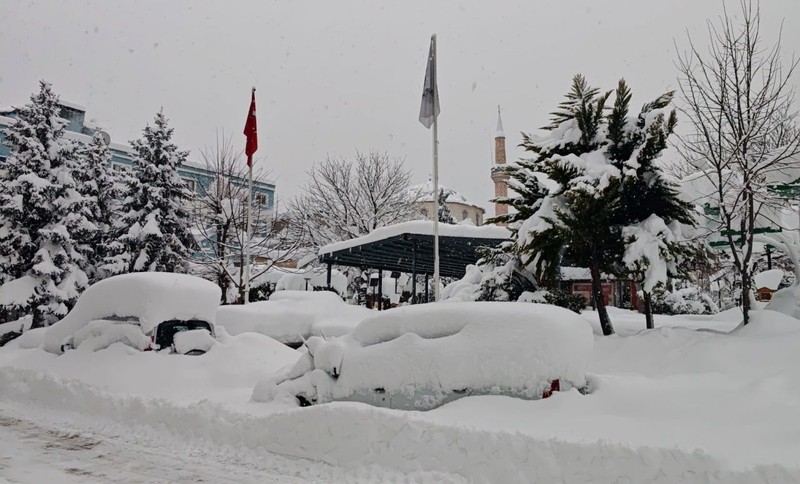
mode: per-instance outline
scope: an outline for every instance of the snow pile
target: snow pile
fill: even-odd
[[[176,333],[173,340],[175,351],[180,354],[185,354],[189,352],[198,350],[204,352],[208,351],[217,343],[208,331],[204,329],[195,329]]]
[[[86,340],[78,349],[56,356],[40,348],[23,349],[22,340],[28,335],[35,335],[39,330],[32,330],[0,349],[0,373],[15,369],[26,370],[37,379],[46,376],[65,381],[70,388],[79,383],[95,387],[95,391],[86,393],[90,399],[100,389],[125,398],[132,395],[168,400],[182,405],[204,401],[242,406],[248,402],[253,388],[264,375],[296,362],[300,353],[265,336],[252,333],[230,336],[221,328],[217,328],[217,342],[200,358],[179,356],[168,351],[140,351],[125,344],[112,344],[106,348],[90,351],[91,339]],[[0,383],[0,404],[7,395],[6,390]],[[91,405],[85,409],[91,414],[96,410]],[[150,404],[143,404],[139,409],[146,409]]]
[[[287,290],[273,293],[268,301],[263,301],[242,305],[220,306],[217,312],[217,324],[233,335],[249,332],[261,333],[286,344],[300,344],[302,340],[314,335],[329,337],[338,336],[348,333],[360,322],[373,313],[363,307],[349,305],[333,292],[325,291],[291,291]]]
[[[464,277],[447,285],[441,293],[441,299],[453,302],[463,302],[476,301],[480,292],[481,283],[485,274],[481,267],[477,265],[468,265]]]
[[[30,330],[25,331],[15,342],[21,349],[27,349],[40,348],[44,343],[46,331],[46,328],[35,328]]]
[[[107,319],[126,319],[137,320],[141,328],[141,332],[147,334],[159,323],[172,319],[186,320],[195,319],[206,321],[213,325],[215,320],[215,315],[221,296],[219,287],[212,283],[203,279],[185,274],[149,272],[119,275],[101,281],[88,288],[80,297],[76,305],[65,318],[47,329],[45,341],[45,350],[58,354],[63,341],[92,320]]]
[[[755,289],[766,288],[775,291],[778,289],[784,277],[784,272],[780,269],[771,269],[759,273],[754,276],[753,281]]]
[[[794,283],[793,285],[779,290],[773,294],[771,299],[765,308],[767,309],[779,312],[792,317],[800,319],[800,285]]]
[[[170,437],[191,448],[215,445],[233,452],[271,452],[367,471],[360,466],[380,466],[405,472],[440,471],[457,473],[469,482],[616,482],[745,484],[762,482],[779,483],[798,482],[800,471],[795,466],[767,465],[737,468],[701,450],[620,444],[604,439],[597,441],[571,441],[555,438],[546,438],[512,430],[497,432],[450,423],[448,418],[459,414],[461,403],[480,405],[486,415],[503,416],[495,409],[514,410],[514,404],[532,404],[501,397],[481,397],[460,401],[430,413],[404,413],[346,403],[340,403],[269,414],[243,413],[206,401],[186,407],[164,400],[150,400],[135,396],[119,397],[78,382],[67,382],[30,371],[0,368],[0,388],[9,390],[4,394],[15,401],[44,407],[61,412],[90,413],[99,426],[109,426],[109,421],[120,424],[134,436],[144,434],[145,441],[159,438],[152,431],[167,432]],[[558,406],[572,407],[575,402],[589,400],[571,391],[534,404],[546,414]],[[205,358],[181,358],[200,362]],[[538,413],[529,408],[531,416]]]
[[[138,325],[115,321],[99,320],[95,320],[90,322],[75,332],[73,338],[73,347],[80,350],[89,351],[97,351],[108,347],[115,343],[121,343],[136,349],[142,351],[149,347],[150,343],[150,339],[144,335]]]
[[[10,332],[22,332],[27,331],[31,328],[32,324],[32,316],[28,315],[16,320],[5,323],[0,324],[0,336]]]
[[[450,400],[470,394],[505,394],[532,399],[540,397],[551,381],[559,379],[563,389],[586,386],[586,371],[592,348],[591,330],[580,316],[558,307],[538,304],[485,303],[444,303],[404,307],[384,312],[363,321],[349,335],[329,341],[311,337],[307,343],[308,351],[293,368],[268,378],[255,388],[252,398],[257,401],[288,401],[297,394],[309,401],[321,403],[337,400],[381,401],[388,406],[411,409],[430,409]],[[372,394],[380,388],[377,400]]]

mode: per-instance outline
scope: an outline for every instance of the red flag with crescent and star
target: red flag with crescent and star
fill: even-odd
[[[258,150],[257,130],[256,111],[255,88],[253,88],[252,91],[250,106],[243,134],[246,136],[246,144],[245,153],[247,157],[247,165],[252,168],[253,160],[253,154]]]

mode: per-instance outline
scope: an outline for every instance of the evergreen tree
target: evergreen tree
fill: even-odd
[[[524,135],[523,148],[536,154],[534,159],[521,161],[506,168],[510,176],[509,185],[517,194],[495,200],[516,209],[509,214],[489,220],[508,223],[513,235],[509,250],[522,257],[523,267],[530,267],[540,282],[552,286],[564,259],[589,268],[592,280],[592,294],[604,334],[612,334],[614,330],[606,311],[601,282],[602,274],[628,275],[634,273],[649,281],[648,272],[657,267],[677,267],[673,263],[682,251],[680,224],[691,224],[689,205],[679,200],[674,186],[664,178],[655,163],[674,128],[676,120],[674,112],[666,116],[664,111],[673,96],[668,93],[645,105],[636,119],[629,115],[630,91],[624,81],[620,81],[612,108],[606,109],[606,103],[612,92],[602,93],[588,85],[583,76],[576,75],[570,91],[541,136]],[[645,242],[645,232],[660,241],[662,245]],[[553,186],[546,187],[539,177],[548,178]],[[644,254],[641,249],[659,248]]]
[[[11,148],[0,181],[0,282],[15,283],[14,291],[8,285],[5,290],[12,293],[16,309],[33,312],[33,326],[43,326],[64,317],[88,282],[86,272],[87,260],[80,250],[79,241],[89,238],[96,229],[85,217],[85,200],[79,192],[73,175],[77,167],[76,145],[63,137],[67,122],[59,117],[60,111],[58,100],[49,83],[41,81],[39,92],[33,95],[29,104],[19,109],[17,121],[6,131],[6,144]]]
[[[109,244],[114,240],[115,232],[114,225],[120,214],[120,201],[123,191],[122,183],[114,177],[111,170],[111,154],[100,130],[97,130],[90,143],[81,150],[81,159],[80,169],[76,170],[75,178],[78,183],[78,189],[86,199],[86,213],[97,229],[88,239],[83,241],[83,245],[88,247],[84,252],[89,258],[88,274],[92,282],[102,279],[107,275],[102,269],[105,259],[110,255]]]
[[[641,282],[647,329],[654,327],[651,299],[652,290],[658,285],[667,283],[667,278],[682,276],[684,266],[678,263],[684,258],[690,257],[693,249],[682,234],[683,228],[695,226],[690,204],[680,199],[675,184],[668,180],[655,162],[667,146],[668,137],[673,133],[677,120],[675,109],[666,111],[675,93],[669,92],[644,105],[634,122],[627,114],[632,92],[622,79],[616,91],[615,109],[609,121],[608,137],[609,141],[608,153],[610,158],[623,174],[623,183],[617,217],[614,223],[622,226],[625,249],[621,273],[627,272]]]
[[[186,206],[192,194],[178,175],[177,169],[186,159],[188,152],[181,151],[170,141],[174,130],[168,127],[167,118],[160,112],[156,115],[153,128],[149,125],[143,130],[143,138],[131,142],[135,155],[133,163],[135,174],[127,180],[126,192],[123,204],[122,222],[118,228],[119,236],[110,247],[104,270],[109,273],[152,271],[181,272],[185,271],[188,258],[196,245],[190,230],[191,222]]]
[[[573,78],[572,88],[553,116],[543,136],[523,135],[523,148],[536,154],[535,158],[508,168],[512,181],[511,188],[523,190],[518,197],[508,197],[497,202],[521,208],[522,212],[499,218],[506,222],[515,222],[516,227],[513,233],[514,249],[522,258],[523,264],[531,268],[539,281],[551,286],[558,276],[562,258],[566,257],[578,264],[588,266],[592,277],[592,295],[604,334],[613,334],[614,330],[606,309],[601,282],[602,272],[612,272],[621,256],[620,228],[610,223],[617,207],[620,172],[604,155],[605,125],[605,105],[609,95],[589,86],[583,76],[578,75]],[[537,177],[537,173],[543,174],[558,186],[552,190],[545,188]]]
[[[438,195],[438,220],[440,223],[455,224],[455,220],[453,217],[449,207],[446,202],[449,195],[450,194],[446,194],[443,188],[440,188]]]

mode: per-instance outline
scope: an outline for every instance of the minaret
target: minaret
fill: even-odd
[[[495,164],[492,168],[491,177],[495,186],[495,198],[506,197],[508,194],[507,182],[510,176],[503,171],[506,161],[506,154],[505,139],[500,110],[500,106],[498,106],[498,110],[497,125],[495,135]],[[495,203],[495,216],[506,215],[508,212],[508,206],[503,204]]]

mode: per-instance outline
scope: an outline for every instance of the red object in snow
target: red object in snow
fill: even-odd
[[[253,154],[258,150],[257,129],[255,92],[255,88],[252,88],[251,102],[243,134],[247,137],[246,144],[245,153],[247,156],[247,165],[252,168],[253,160]]]
[[[560,383],[559,379],[557,379],[550,382],[550,387],[546,389],[543,393],[542,398],[549,398],[552,394],[554,392],[560,391]]]

